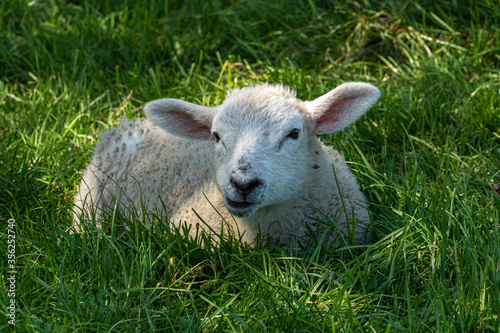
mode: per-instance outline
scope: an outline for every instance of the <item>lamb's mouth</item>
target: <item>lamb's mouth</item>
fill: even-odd
[[[240,217],[246,217],[251,215],[254,213],[254,209],[257,205],[257,203],[254,203],[246,201],[239,202],[231,200],[226,195],[225,200],[225,205],[231,214]]]
[[[227,203],[231,206],[235,208],[242,209],[244,209],[254,204],[255,203],[247,202],[249,201],[237,202],[232,200],[226,197]]]

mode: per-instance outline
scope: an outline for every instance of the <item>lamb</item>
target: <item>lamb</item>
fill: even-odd
[[[318,221],[334,221],[331,242],[340,234],[354,236],[355,244],[364,244],[370,236],[368,229],[370,221],[367,203],[354,176],[338,151],[321,143],[315,135],[336,132],[352,124],[366,112],[380,97],[380,91],[370,83],[350,82],[341,85],[313,101],[301,101],[292,90],[282,85],[261,84],[232,90],[220,106],[207,107],[176,99],[160,99],[147,103],[144,108],[147,120],[136,122],[126,119],[116,128],[101,134],[91,162],[85,171],[75,199],[75,230],[81,231],[82,224],[90,217],[99,222],[104,215],[117,209],[126,215],[132,209],[140,214],[159,213],[174,224],[185,223],[192,226],[190,236],[194,235],[197,224],[208,233],[233,232],[240,235],[242,242],[253,243],[258,235],[267,235],[286,244],[296,244],[297,239],[305,239],[318,225]]]

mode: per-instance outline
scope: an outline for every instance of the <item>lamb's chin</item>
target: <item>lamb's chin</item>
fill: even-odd
[[[236,202],[226,197],[224,199],[224,205],[231,215],[238,217],[248,217],[252,215],[257,211],[260,206],[259,203],[241,202]]]

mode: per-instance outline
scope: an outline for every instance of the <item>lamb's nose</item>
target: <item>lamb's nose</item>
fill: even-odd
[[[231,178],[230,181],[232,186],[237,189],[240,194],[244,196],[246,196],[251,193],[251,192],[262,184],[262,183],[259,179],[255,178],[245,183],[241,183],[237,181],[233,178]]]

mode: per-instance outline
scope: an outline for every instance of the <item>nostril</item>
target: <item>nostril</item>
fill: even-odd
[[[261,185],[261,181],[257,179],[253,179],[246,183],[241,183],[234,180],[234,178],[231,178],[230,181],[233,186],[237,189],[239,190],[239,191],[242,195],[246,195],[250,193],[256,188]]]
[[[260,185],[260,181],[256,179],[255,179],[242,185],[241,187],[244,191],[249,192],[250,192],[258,186]]]

